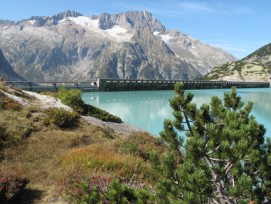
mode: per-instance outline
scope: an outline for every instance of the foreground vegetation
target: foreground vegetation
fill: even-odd
[[[0,170],[0,202],[31,203],[67,202],[72,203],[202,203],[260,203],[270,200],[271,184],[270,170],[271,166],[271,147],[270,140],[264,138],[265,129],[250,113],[252,106],[251,102],[244,106],[235,89],[225,95],[223,103],[218,97],[213,97],[210,105],[205,104],[198,108],[192,103],[193,95],[184,93],[183,84],[175,84],[175,96],[171,99],[170,104],[174,111],[175,120],[165,120],[164,129],[161,133],[161,138],[155,138],[146,133],[136,133],[128,135],[91,125],[79,117],[80,113],[85,113],[79,92],[63,90],[57,95],[63,102],[73,107],[75,111],[53,108],[48,110],[44,110],[37,107],[25,107],[0,92],[0,130],[1,155]],[[186,140],[183,134],[178,132],[185,132]],[[6,88],[0,84],[0,89]],[[23,96],[22,92],[16,94]]]
[[[105,111],[93,106],[89,104],[85,104],[81,97],[81,91],[76,89],[68,90],[64,88],[62,88],[56,93],[48,93],[46,94],[52,95],[60,99],[64,104],[69,106],[79,114],[82,115],[92,116],[101,120],[109,122],[121,123],[122,122],[120,118]]]
[[[237,94],[234,87],[231,93],[225,93],[224,101],[216,97],[212,97],[210,105],[205,103],[198,109],[195,104],[191,102],[194,96],[191,93],[184,95],[183,84],[175,84],[175,96],[170,100],[170,104],[173,109],[174,120],[165,120],[164,125],[164,130],[161,134],[161,137],[170,144],[172,151],[170,151],[161,163],[155,153],[153,156],[155,167],[161,174],[163,178],[158,182],[157,191],[158,203],[170,203],[174,201],[185,203],[261,203],[270,201],[271,195],[271,178],[270,174],[271,164],[271,143],[270,138],[264,139],[265,129],[262,125],[257,123],[256,119],[250,114],[253,104],[249,102],[245,107],[241,99]],[[184,137],[178,134],[178,131],[185,131],[186,135],[186,143]]]
[[[47,203],[52,201],[59,202],[64,201],[74,203],[87,200],[91,203],[98,199],[92,196],[88,197],[89,193],[93,191],[85,186],[95,186],[99,183],[108,184],[108,191],[111,195],[103,198],[111,201],[120,199],[124,199],[126,195],[130,201],[141,200],[142,202],[147,194],[141,191],[140,188],[149,188],[153,186],[158,175],[151,167],[150,156],[150,152],[154,149],[159,152],[163,152],[166,147],[164,143],[159,139],[153,137],[146,133],[135,133],[128,136],[121,133],[88,124],[87,122],[79,117],[78,113],[55,108],[44,110],[37,107],[24,107],[17,102],[7,96],[0,91],[0,100],[2,105],[0,109],[0,144],[1,142],[0,151],[1,155],[0,168],[0,203],[10,202],[19,203]],[[117,188],[121,194],[114,193]],[[1,84],[1,90],[7,86]],[[5,92],[11,91],[5,88]],[[25,94],[19,91],[19,95]],[[94,191],[98,193],[99,189]]]

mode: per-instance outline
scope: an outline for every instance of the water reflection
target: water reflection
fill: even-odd
[[[156,135],[162,130],[163,124],[163,120],[166,118],[172,118],[172,110],[169,106],[168,100],[174,95],[173,91],[139,91],[135,92],[107,92],[85,93],[82,94],[83,100],[88,103],[92,104],[109,112],[122,118],[124,121],[146,130]],[[251,101],[254,103],[253,110],[253,114],[259,122],[263,123],[268,130],[268,135],[271,135],[271,108],[270,104],[271,100],[271,89],[239,89],[238,93],[245,102]],[[224,92],[229,92],[230,90],[220,90],[194,90],[190,91],[195,94],[194,101],[198,106],[204,103],[209,103],[212,96],[216,95],[223,99]]]

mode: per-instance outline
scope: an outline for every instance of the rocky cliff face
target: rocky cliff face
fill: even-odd
[[[14,72],[13,68],[11,66],[7,61],[4,56],[2,52],[2,50],[0,50],[0,78],[3,78],[4,80],[13,81],[22,81],[26,80],[24,79],[20,76]]]
[[[129,12],[118,14],[104,14],[97,16],[86,17],[79,13],[71,11],[67,11],[50,17],[33,17],[16,23],[12,22],[0,24],[0,45],[7,59],[17,73],[29,80],[54,80],[58,81],[75,80],[84,81],[100,77],[134,79],[192,79],[205,73],[220,63],[235,60],[235,58],[222,50],[204,44],[180,32],[167,30],[150,12]]]
[[[203,75],[211,71],[214,67],[227,62],[236,61],[237,59],[228,53],[219,48],[213,47],[207,44],[205,44],[179,31],[169,30],[165,34],[155,33],[161,37],[172,50],[178,58],[186,61],[195,66],[198,71]]]
[[[244,58],[236,62],[228,63],[215,67],[213,70],[204,77],[205,79],[218,80],[232,80],[237,81],[235,80],[241,81],[239,80],[252,81],[271,81],[271,44],[268,44],[257,50],[251,54]]]

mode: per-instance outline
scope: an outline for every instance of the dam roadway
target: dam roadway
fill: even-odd
[[[76,82],[78,81],[70,82],[50,82],[38,81],[34,82],[28,81],[6,81],[5,83],[15,86],[24,90],[39,92],[46,91],[57,91],[59,88],[64,87],[68,89],[79,89],[85,92],[90,91],[132,91],[155,90],[173,90],[175,82],[180,82],[184,83],[184,89],[221,89],[230,88],[234,86],[238,88],[270,88],[270,82],[263,82],[241,81],[207,81],[195,80],[191,81],[177,80],[144,80],[122,79],[102,79],[93,80],[86,82]]]

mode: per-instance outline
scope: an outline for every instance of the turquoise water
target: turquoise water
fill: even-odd
[[[138,91],[134,92],[86,92],[82,94],[82,97],[85,102],[96,106],[120,117],[124,121],[154,134],[158,136],[160,131],[163,129],[163,122],[165,118],[172,118],[172,109],[170,108],[168,100],[174,95],[174,91]],[[252,113],[256,118],[258,122],[263,123],[267,130],[267,135],[271,137],[271,88],[261,88],[259,89],[238,89],[237,91],[244,102],[252,101],[254,104]],[[229,92],[229,89],[215,89],[210,90],[190,90],[195,96],[193,100],[198,106],[204,103],[209,103],[211,99],[211,96],[218,96],[223,99],[224,92]]]

